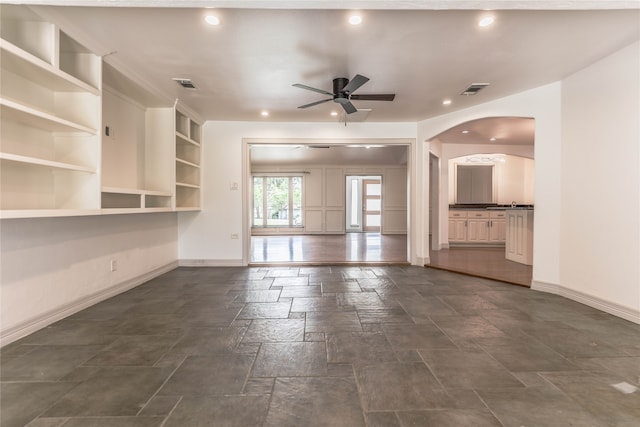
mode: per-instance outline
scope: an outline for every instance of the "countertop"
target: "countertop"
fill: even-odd
[[[451,204],[448,209],[467,210],[478,210],[482,209],[491,210],[533,210],[535,205],[523,204],[509,205],[487,204]]]

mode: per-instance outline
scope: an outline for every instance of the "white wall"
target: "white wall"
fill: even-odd
[[[622,311],[635,313],[635,322],[640,321],[640,43],[636,43],[566,78],[562,83],[562,133],[561,218],[560,255],[561,259],[560,282],[563,288],[582,294],[586,297],[618,304]]]
[[[0,224],[2,233],[0,245],[2,266],[0,278],[0,334],[4,345],[98,301],[136,285],[176,266],[177,254],[177,222],[175,213],[144,214],[3,220]],[[117,271],[110,272],[110,260],[116,260],[118,265]]]
[[[339,123],[281,123],[259,122],[223,122],[209,121],[204,124],[202,153],[203,179],[202,187],[203,197],[202,212],[179,215],[179,257],[183,265],[241,265],[248,252],[243,253],[243,242],[247,242],[248,224],[243,223],[243,192],[246,188],[248,173],[248,160],[243,152],[243,139],[259,140],[290,139],[303,139],[307,141],[329,139],[334,143],[347,142],[351,140],[374,141],[378,139],[409,139],[415,142],[416,132],[416,123],[352,123],[347,126]],[[233,182],[239,183],[238,190],[231,190],[229,185]],[[239,239],[231,239],[231,233],[239,233]]]
[[[418,123],[418,141],[427,141],[444,131],[458,124],[472,120],[488,117],[527,117],[534,118],[536,122],[534,156],[536,162],[535,175],[534,255],[533,280],[556,284],[560,284],[560,201],[561,195],[559,185],[561,173],[560,146],[561,128],[560,124],[561,86],[558,82],[470,108],[454,112],[423,121]],[[439,234],[441,248],[448,233],[447,213],[448,205],[448,159],[467,154],[498,151],[509,154],[533,157],[522,153],[524,149],[511,146],[475,146],[472,151],[457,144],[441,144],[435,140],[433,153],[440,157],[441,176],[439,201],[440,209]]]

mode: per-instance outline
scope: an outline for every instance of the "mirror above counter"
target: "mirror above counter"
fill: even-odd
[[[535,160],[528,158],[503,154],[476,154],[453,158],[449,160],[449,170],[453,171],[449,176],[449,203],[450,207],[486,208],[491,206],[504,208],[509,207],[525,208],[532,207],[534,202],[534,176]]]

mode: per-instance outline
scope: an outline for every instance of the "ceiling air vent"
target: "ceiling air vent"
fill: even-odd
[[[485,88],[491,84],[487,83],[473,83],[463,91],[462,90],[461,95],[469,96],[477,94],[479,91]]]
[[[173,78],[172,80],[176,81],[178,84],[185,88],[194,89],[195,89],[195,85],[193,83],[190,79],[182,78]]]

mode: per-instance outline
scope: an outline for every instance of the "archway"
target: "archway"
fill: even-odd
[[[439,147],[440,161],[438,178],[440,182],[438,189],[440,193],[437,226],[438,233],[433,233],[429,265],[529,286],[532,278],[531,263],[522,265],[504,257],[506,218],[512,204],[533,207],[535,203],[534,188],[535,173],[534,160],[535,121],[531,118],[511,117],[487,117],[459,123],[434,137],[429,141]],[[430,160],[430,168],[435,167],[434,162]],[[469,196],[473,189],[474,197]]]

